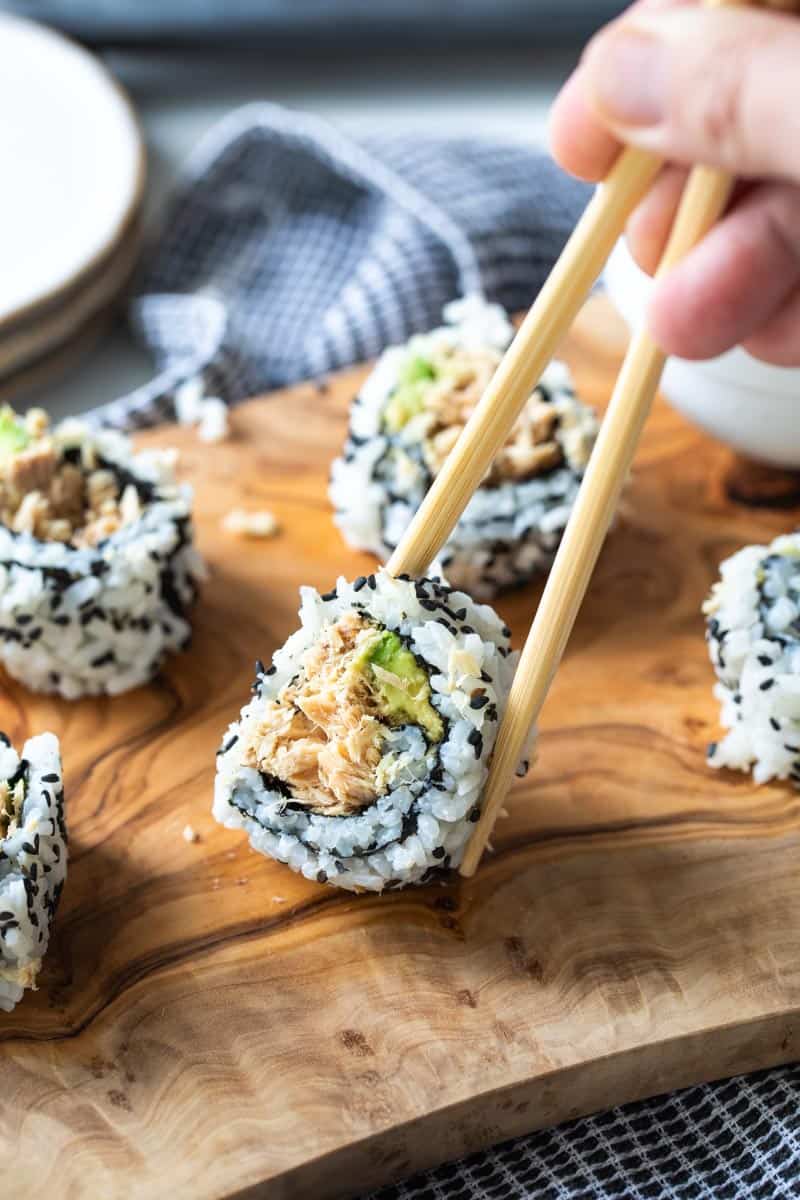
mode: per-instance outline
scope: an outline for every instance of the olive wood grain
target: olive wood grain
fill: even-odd
[[[344,437],[346,406],[363,372],[353,370],[320,389],[310,384],[240,408],[232,441],[209,450],[187,429],[145,435],[146,444],[179,444],[183,474],[196,484],[199,540],[213,573],[197,612],[195,643],[153,685],[121,698],[69,704],[31,695],[8,681],[0,699],[0,724],[18,741],[35,729],[52,728],[63,737],[71,843],[70,872],[40,989],[0,1021],[0,1138],[13,1164],[14,1199],[192,1200],[345,1196],[510,1136],[641,1096],[798,1057],[800,1001],[800,797],[785,784],[756,788],[746,776],[709,772],[703,754],[717,719],[698,608],[721,558],[746,541],[766,540],[795,523],[796,510],[758,505],[756,477],[741,504],[741,464],[657,401],[621,518],[604,549],[543,717],[540,765],[512,791],[489,854],[474,878],[382,897],[352,897],[309,882],[249,852],[243,838],[215,826],[209,814],[214,752],[226,723],[246,699],[256,655],[266,658],[295,625],[299,583],[329,587],[336,574],[358,575],[372,560],[346,550],[331,523],[325,491],[329,462]],[[565,350],[584,395],[601,406],[610,393],[624,348],[624,333],[598,298],[583,311]],[[282,520],[283,533],[264,543],[233,540],[219,524],[233,506],[268,507]],[[532,585],[498,605],[519,639],[527,630],[540,589]],[[193,845],[180,836],[187,822],[201,835]]]

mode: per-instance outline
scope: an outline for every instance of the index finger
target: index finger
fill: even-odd
[[[549,132],[551,153],[557,162],[571,174],[589,182],[596,182],[605,177],[619,154],[620,142],[599,120],[585,98],[581,62],[564,85],[551,108]],[[625,20],[631,13],[644,10],[651,11],[694,4],[698,0],[636,0],[612,25]]]

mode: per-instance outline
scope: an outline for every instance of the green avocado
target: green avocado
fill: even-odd
[[[8,459],[27,448],[31,440],[24,426],[9,406],[3,406],[0,410],[0,460]]]
[[[399,381],[384,411],[383,418],[384,427],[389,433],[396,434],[415,416],[423,410],[425,394],[431,382],[437,378],[437,371],[430,362],[417,356],[408,360],[401,371]]]
[[[409,685],[402,688],[380,678],[371,670],[371,684],[378,697],[383,714],[391,723],[400,724],[413,723],[422,728],[431,742],[440,742],[444,732],[442,719],[430,702],[430,687],[426,674],[396,634],[386,630],[381,632],[367,648],[363,661],[365,668],[378,667],[398,677]]]

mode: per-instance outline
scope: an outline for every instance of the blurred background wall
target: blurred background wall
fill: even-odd
[[[458,44],[533,45],[545,38],[586,36],[619,7],[613,0],[18,0],[0,7],[55,25],[85,40],[100,43],[117,41],[150,43],[169,39],[184,43],[260,41],[264,44],[323,44],[330,48],[358,43],[365,47],[386,41],[414,46],[423,42],[448,48]]]

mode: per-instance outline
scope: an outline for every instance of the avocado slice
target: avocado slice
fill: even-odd
[[[401,371],[398,384],[384,410],[383,421],[386,431],[395,435],[415,416],[423,411],[425,394],[431,382],[437,378],[437,372],[433,364],[420,356],[414,356],[407,361]]]
[[[427,675],[395,632],[384,630],[369,645],[364,656],[364,666],[369,669],[370,683],[378,697],[382,713],[390,722],[398,725],[411,723],[418,725],[432,742],[440,742],[444,732],[442,719],[430,702],[430,687]],[[403,687],[393,684],[381,675],[386,671],[402,681]]]
[[[10,407],[6,405],[0,409],[0,460],[5,460],[24,450],[30,445],[31,439],[24,426]]]

